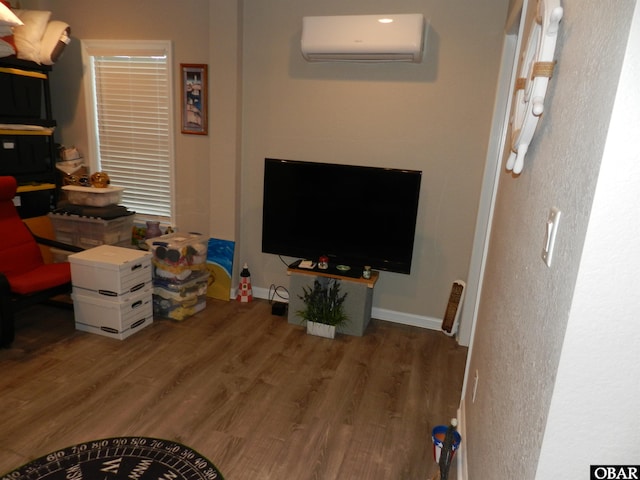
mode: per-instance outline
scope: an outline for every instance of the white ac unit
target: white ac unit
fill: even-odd
[[[311,62],[331,61],[380,62],[409,62],[418,63],[422,61],[425,38],[425,20],[423,14],[396,14],[392,15],[355,15],[333,16],[309,16],[303,17],[301,48],[304,58]]]

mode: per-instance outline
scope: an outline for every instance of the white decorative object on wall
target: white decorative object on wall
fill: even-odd
[[[552,76],[555,65],[554,56],[559,25],[563,15],[563,9],[559,0],[538,0],[537,13],[536,17],[533,21],[526,42],[526,46],[521,59],[519,75],[516,81],[511,121],[511,152],[506,165],[506,169],[518,175],[523,171],[524,159],[536,129],[540,117],[544,110],[544,102],[549,80]]]

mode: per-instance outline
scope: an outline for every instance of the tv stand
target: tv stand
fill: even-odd
[[[296,312],[304,309],[304,302],[300,297],[304,293],[302,288],[313,288],[313,283],[317,277],[325,277],[340,281],[341,293],[348,293],[344,304],[345,312],[350,319],[345,325],[338,327],[337,332],[349,335],[359,336],[363,335],[370,321],[371,316],[373,289],[379,277],[379,272],[373,271],[369,279],[344,275],[332,272],[339,272],[335,267],[326,270],[318,269],[303,269],[290,266],[286,272],[290,276],[288,322],[292,324],[304,325],[304,321]]]
[[[349,269],[345,270],[340,270],[338,267],[339,263],[330,263],[327,269],[320,269],[317,263],[313,269],[305,268],[300,268],[299,266],[303,260],[297,260],[288,266],[291,269],[324,274],[334,277],[346,277],[354,279],[361,278],[364,269],[363,266],[349,266]]]

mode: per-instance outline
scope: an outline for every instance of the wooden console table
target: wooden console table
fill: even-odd
[[[347,323],[338,328],[337,332],[358,337],[363,335],[370,321],[371,316],[373,289],[379,277],[379,272],[373,270],[370,279],[355,278],[327,273],[317,269],[312,270],[289,267],[287,273],[290,277],[288,318],[288,322],[292,324],[304,325],[304,321],[296,312],[304,309],[305,305],[300,297],[303,293],[303,287],[312,288],[316,278],[323,277],[339,280],[342,293],[347,293],[344,305],[345,312],[349,319]]]

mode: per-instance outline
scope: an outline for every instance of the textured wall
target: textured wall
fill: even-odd
[[[637,408],[640,391],[637,380],[640,376],[637,347],[640,343],[640,328],[637,321],[640,315],[640,282],[637,271],[640,260],[640,141],[640,91],[637,86],[640,75],[640,8],[636,5],[632,28],[601,168],[566,334],[536,478],[542,480],[553,478],[573,478],[592,464],[635,464],[640,455],[640,419]]]
[[[472,387],[467,388],[464,400],[468,478],[473,479],[534,479],[568,319],[597,178],[604,147],[634,0],[616,2],[616,9],[607,8],[596,0],[565,0],[563,4],[565,12],[561,26],[556,57],[558,62],[547,97],[547,106],[536,136],[529,150],[523,173],[518,178],[504,171],[501,176],[478,320],[469,367],[469,384],[477,369],[479,376],[476,401],[471,400]],[[540,257],[548,212],[553,205],[562,211],[552,267],[548,269]],[[564,457],[562,443],[549,446]],[[568,442],[572,441],[571,432],[566,432]]]

